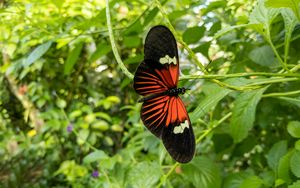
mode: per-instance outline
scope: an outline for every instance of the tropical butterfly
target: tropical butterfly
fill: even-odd
[[[173,159],[181,163],[186,163],[193,159],[195,149],[195,140],[193,131],[189,117],[183,102],[179,96],[179,94],[184,94],[186,90],[185,88],[177,88],[179,76],[179,66],[178,53],[176,41],[172,33],[167,27],[159,25],[152,28],[149,32],[146,38],[144,48],[144,59],[138,67],[134,77],[134,88],[137,93],[144,97],[138,102],[143,102],[140,115],[144,124],[153,134],[159,138],[161,138],[166,149]]]

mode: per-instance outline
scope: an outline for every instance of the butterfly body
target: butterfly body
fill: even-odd
[[[165,94],[171,96],[178,96],[180,94],[184,94],[186,90],[183,86],[182,88],[173,88],[166,91]]]
[[[179,64],[176,40],[170,30],[164,26],[154,26],[149,32],[146,38],[144,49],[144,59],[137,69],[134,78],[134,88],[137,93],[144,97],[138,101],[143,102],[141,112],[141,118],[144,124],[153,134],[159,138],[161,138],[165,147],[173,159],[179,162],[184,163],[188,162],[193,158],[195,150],[195,143],[194,134],[188,114],[182,101],[179,95],[184,94],[187,89],[183,87],[179,89],[177,86],[179,78]]]

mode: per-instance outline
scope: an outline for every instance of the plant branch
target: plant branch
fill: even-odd
[[[299,77],[300,79],[300,74],[292,73],[284,73],[286,74],[280,73],[274,73],[258,72],[255,72],[251,73],[237,73],[233,74],[219,75],[194,75],[182,76],[181,75],[180,80],[200,79],[225,79],[237,77],[241,77],[258,76],[268,76],[285,77]]]
[[[109,0],[106,0],[106,15],[108,31],[111,44],[113,53],[119,66],[124,74],[131,79],[133,79],[133,77],[132,73],[129,72],[122,61],[117,49],[113,33],[111,22],[110,12],[109,5]]]
[[[261,97],[279,97],[284,96],[295,95],[300,94],[300,90],[296,90],[296,91],[285,92],[271,93],[265,94]]]

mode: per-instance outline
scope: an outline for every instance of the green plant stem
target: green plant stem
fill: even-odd
[[[259,81],[258,82],[246,85],[245,87],[249,87],[253,86],[262,85],[276,83],[287,82],[300,80],[300,78],[276,78],[272,79],[270,78],[269,80]]]
[[[164,184],[166,180],[172,173],[176,168],[178,165],[179,167],[179,163],[177,162],[173,165],[172,165],[171,169],[166,173],[168,174],[163,175],[163,176],[160,180],[159,185],[158,183],[157,188],[159,188]]]
[[[299,77],[300,79],[300,74],[292,73],[288,73],[284,74],[280,73],[274,73],[258,72],[255,72],[251,73],[237,73],[233,74],[219,75],[194,75],[182,76],[181,75],[180,80],[200,79],[225,79],[237,77],[241,77],[258,76],[268,76],[285,77]]]
[[[291,67],[290,72],[295,72],[299,70],[300,68],[300,64],[295,65],[292,69]],[[299,74],[298,73],[298,75],[299,75]]]
[[[197,144],[202,140],[217,127],[225,121],[230,117],[231,117],[232,113],[233,112],[230,112],[228,113],[216,123],[212,126],[204,131],[202,135],[201,133],[201,135],[196,141]]]
[[[110,41],[112,48],[113,53],[119,66],[124,74],[131,79],[133,79],[133,74],[131,74],[125,66],[123,62],[122,61],[117,49],[113,33],[111,22],[110,12],[109,5],[109,0],[106,0],[106,12],[107,24],[108,30]]]
[[[284,92],[272,93],[265,94],[261,97],[279,97],[284,96],[295,95],[300,94],[300,90],[298,90],[294,91],[286,92],[282,93]]]
[[[271,39],[271,36],[270,31],[271,30],[267,29],[267,35],[265,36],[267,40],[267,41],[270,45],[276,57],[283,68],[284,70],[288,71],[288,69],[285,63],[280,56],[278,52]]]
[[[298,35],[294,37],[289,41],[292,42],[300,38],[300,35]],[[276,44],[276,48],[279,48],[285,45],[285,42],[282,43],[277,45]]]

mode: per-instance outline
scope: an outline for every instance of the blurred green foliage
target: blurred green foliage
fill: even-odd
[[[0,177],[1,187],[154,187],[257,188],[261,187],[296,188],[300,186],[300,60],[299,0],[252,0],[248,1],[240,0],[219,1],[203,0],[179,0],[129,1],[113,0],[109,1],[111,25],[107,24],[106,2],[102,0],[98,1],[62,0],[41,1],[31,0],[5,0],[0,2],[0,137]],[[174,162],[166,152],[159,140],[145,130],[139,116],[140,104],[137,103],[138,97],[132,87],[132,81],[122,70],[116,61],[113,49],[119,53],[124,66],[133,74],[138,65],[143,60],[143,42],[147,32],[151,27],[160,24],[167,25],[177,37],[181,64],[181,78],[180,85],[192,90],[183,96],[192,121],[197,141],[196,157],[188,164],[182,165]],[[114,42],[109,37],[108,27],[112,27]],[[117,43],[117,49],[111,46],[111,42]],[[199,65],[199,61],[205,66],[205,70]]]

